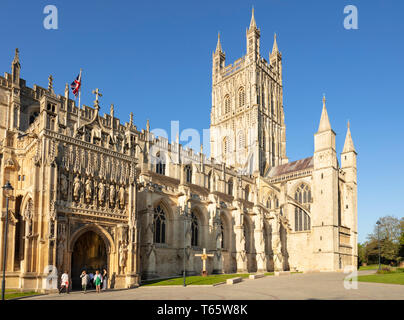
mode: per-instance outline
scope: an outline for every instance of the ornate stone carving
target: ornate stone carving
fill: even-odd
[[[112,184],[111,183],[109,190],[109,203],[111,207],[114,206],[115,202],[115,186]]]
[[[66,176],[62,173],[60,175],[60,190],[62,199],[65,200],[67,198],[68,192],[68,181]]]
[[[49,220],[54,221],[56,218],[56,204],[54,200],[52,200],[50,201],[49,216]]]
[[[81,181],[78,175],[74,178],[73,189],[73,196],[76,201],[78,201],[80,196],[81,186]]]
[[[101,205],[103,205],[105,200],[105,186],[102,181],[98,185],[98,200]]]
[[[93,186],[92,182],[90,178],[87,178],[86,182],[85,183],[85,192],[86,200],[89,204],[92,200],[93,190]]]
[[[125,188],[122,186],[120,186],[119,193],[119,201],[120,207],[122,210],[125,206]]]

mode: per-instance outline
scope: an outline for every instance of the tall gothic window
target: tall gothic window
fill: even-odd
[[[230,113],[230,96],[228,95],[226,95],[224,99],[225,113],[225,114]]]
[[[270,194],[267,200],[267,201],[266,205],[268,209],[278,209],[279,207],[279,201],[278,197],[274,194]]]
[[[159,151],[156,155],[156,173],[160,174],[165,175],[165,165],[164,161],[161,157],[160,153]]]
[[[166,215],[163,209],[159,204],[155,209],[154,212],[153,230],[154,236],[154,243],[166,243]]]
[[[208,178],[207,176],[208,182],[208,188],[210,191],[211,187],[211,182],[212,176],[212,172],[211,170],[208,174]]]
[[[239,90],[239,107],[243,107],[245,104],[245,92],[244,87],[241,87]]]
[[[198,220],[195,214],[192,211],[191,216],[191,246],[198,246],[198,233],[199,229]]]
[[[310,216],[300,208],[299,207],[295,207],[295,231],[303,231],[310,230],[311,228],[311,223]],[[304,184],[301,184],[297,189],[295,193],[295,200],[301,204],[303,205],[307,205],[308,203],[308,207],[310,210],[310,206],[309,204],[311,201],[311,191],[308,185]]]
[[[223,154],[226,155],[229,153],[229,140],[226,136],[223,140]]]
[[[230,178],[228,182],[228,191],[227,193],[232,196],[233,194],[233,179]]]
[[[272,209],[272,201],[271,197],[272,196],[268,197],[266,204],[266,206],[268,209]]]
[[[248,201],[249,199],[249,197],[250,189],[248,184],[245,188],[245,200]]]
[[[243,150],[245,145],[244,138],[244,134],[241,132],[239,132],[238,137],[238,142],[239,148],[237,148],[241,151]]]
[[[221,248],[224,249],[225,247],[225,237],[224,239],[225,235],[223,221],[224,220],[220,219],[220,223],[221,237]]]
[[[245,249],[247,253],[250,253],[251,249],[250,232],[250,227],[247,221],[245,219],[244,222],[243,233],[245,240]]]
[[[190,165],[188,165],[185,167],[186,181],[188,183],[192,183],[192,169]]]

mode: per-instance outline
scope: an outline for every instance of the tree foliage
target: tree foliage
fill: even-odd
[[[404,218],[399,219],[393,216],[386,216],[379,219],[380,225],[375,224],[373,233],[368,235],[368,240],[363,244],[360,250],[358,245],[358,255],[362,254],[362,257],[359,257],[359,260],[371,264],[378,263],[379,255],[379,242],[380,246],[381,263],[388,264],[392,262],[396,262],[400,260],[399,256],[404,257]],[[362,253],[359,253],[361,249]]]

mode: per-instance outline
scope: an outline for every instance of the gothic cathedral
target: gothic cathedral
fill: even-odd
[[[227,66],[219,37],[212,59],[212,97],[210,134],[211,156],[185,148],[177,140],[171,142],[152,133],[148,121],[145,130],[135,126],[132,112],[128,122],[124,123],[114,116],[114,105],[110,106],[109,114],[100,115],[100,93],[97,88],[93,107],[76,105],[69,95],[68,84],[63,95],[55,94],[51,75],[46,89],[35,84],[31,89],[22,78],[19,53],[17,48],[10,72],[0,78],[0,181],[3,187],[8,180],[14,188],[10,197],[0,194],[1,219],[0,228],[0,267],[3,263],[4,234],[7,238],[6,277],[7,287],[27,290],[48,291],[54,289],[57,280],[64,271],[70,274],[73,288],[80,285],[80,272],[106,268],[110,273],[109,285],[113,288],[135,287],[144,279],[160,278],[180,275],[185,270],[187,274],[201,274],[202,262],[199,256],[205,248],[210,257],[207,261],[208,273],[262,272],[267,271],[341,271],[347,266],[357,266],[357,182],[356,153],[350,132],[349,123],[340,163],[337,155],[334,132],[330,123],[324,98],[319,127],[314,136],[314,153],[310,157],[292,162],[286,157],[286,129],[284,119],[282,75],[282,56],[275,38],[268,62],[260,53],[260,33],[253,12],[250,25],[246,32],[246,55]],[[6,202],[10,211],[6,219]]]

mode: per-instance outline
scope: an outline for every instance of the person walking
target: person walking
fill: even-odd
[[[85,270],[84,269],[81,275],[80,275],[82,286],[83,293],[86,293],[87,286],[89,281],[89,277]]]
[[[103,285],[102,290],[105,291],[107,289],[108,275],[107,271],[104,267],[102,276],[103,280],[102,285]]]
[[[93,281],[94,279],[94,274],[91,272],[90,271],[89,278],[91,289],[94,285]]]
[[[96,287],[96,292],[99,293],[100,293],[100,289],[102,280],[102,277],[98,270],[96,270],[96,273],[94,277],[94,284]]]
[[[64,272],[61,277],[61,287],[59,291],[59,294],[61,294],[64,288],[67,294],[69,294],[69,277],[67,271],[64,271]]]

